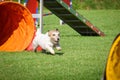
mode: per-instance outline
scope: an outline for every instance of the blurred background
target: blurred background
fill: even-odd
[[[98,9],[120,9],[120,0],[72,0],[73,5],[72,3],[72,5],[74,9],[81,9],[85,10]],[[20,0],[21,2],[22,3],[23,3],[27,0]],[[17,0],[10,0],[12,1],[19,1]],[[9,0],[5,0],[8,1],[9,1]]]

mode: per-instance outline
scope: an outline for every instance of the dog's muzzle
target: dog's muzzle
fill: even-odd
[[[55,39],[57,40],[54,39],[52,42],[55,44],[57,44],[59,42],[60,38]]]

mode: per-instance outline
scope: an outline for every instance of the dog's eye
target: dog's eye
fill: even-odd
[[[55,34],[52,35],[55,36]]]

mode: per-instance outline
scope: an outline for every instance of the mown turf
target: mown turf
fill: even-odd
[[[62,47],[62,51],[56,51],[56,55],[52,55],[39,52],[36,53],[32,52],[22,51],[24,52],[0,52],[0,80],[100,80],[103,74],[105,67],[107,58],[112,42],[117,34],[120,33],[120,10],[90,10],[92,11],[79,10],[78,12],[82,14],[84,16],[89,20],[102,31],[104,32],[106,36],[104,37],[97,37],[81,36],[67,25],[66,24],[62,26],[59,25],[59,19],[54,15],[44,17],[44,24],[43,33],[44,33],[48,30],[57,28],[60,30],[61,34],[61,40],[60,42]]]

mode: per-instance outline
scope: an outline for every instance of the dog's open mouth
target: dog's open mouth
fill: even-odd
[[[60,41],[55,41],[53,42],[58,43]]]
[[[60,41],[53,41],[54,44],[56,44]]]

